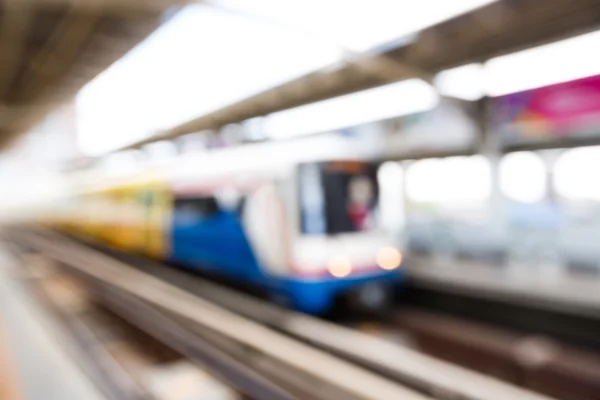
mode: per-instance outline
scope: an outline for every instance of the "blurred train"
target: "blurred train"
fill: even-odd
[[[348,149],[348,141],[338,137],[326,136],[282,143],[254,144],[187,157],[183,156],[169,163],[118,176],[100,177],[85,173],[78,178],[71,176],[69,193],[47,210],[46,220],[73,234],[93,239],[125,251],[142,254],[193,270],[199,270],[264,290],[272,300],[304,312],[319,314],[327,312],[338,298],[347,298],[369,308],[382,306],[389,297],[391,287],[402,280],[401,270],[402,256],[390,235],[380,228],[378,166],[363,158],[347,159],[347,153],[356,154],[356,149]]]
[[[136,164],[137,172],[108,174],[100,169],[69,176],[62,195],[41,209],[43,219],[72,233],[94,239],[126,251],[135,252],[186,267],[228,277],[240,283],[259,287],[276,301],[305,312],[325,313],[340,295],[373,307],[385,303],[392,286],[404,280],[402,248],[411,256],[420,255],[441,261],[440,265],[467,259],[500,266],[524,266],[536,268],[539,272],[568,270],[600,275],[600,250],[596,239],[600,233],[600,185],[596,184],[600,158],[600,146],[573,148],[583,144],[598,143],[600,118],[600,76],[572,83],[496,99],[508,110],[491,112],[505,117],[492,126],[496,150],[487,155],[475,154],[478,126],[456,101],[442,102],[433,112],[402,120],[375,122],[344,131],[324,133],[307,138],[234,147],[197,154],[185,154],[169,162]],[[577,114],[571,108],[558,125],[554,116],[528,112],[540,100],[552,102],[562,99],[565,92],[582,97]],[[378,159],[396,160],[381,166],[371,161]],[[46,198],[47,194],[29,194],[29,198]],[[34,218],[30,208],[23,204],[20,208]],[[27,188],[42,187],[27,181]],[[599,100],[590,107],[592,95]]]

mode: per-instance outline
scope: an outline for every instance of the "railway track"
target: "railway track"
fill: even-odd
[[[217,385],[227,398],[286,399],[330,399],[343,398],[349,394],[329,387],[322,382],[302,375],[252,349],[242,346],[211,330],[201,329],[197,324],[192,328],[184,328],[184,321],[178,321],[146,303],[112,287],[83,279],[54,266],[51,273],[40,276],[27,276],[28,284],[56,318],[62,323],[70,348],[82,367],[100,383],[107,397],[117,399],[156,399],[147,377],[141,380],[144,370],[172,370],[173,364],[180,370],[183,365],[186,375],[198,376],[202,370],[209,370],[222,381],[236,387],[238,391],[224,389],[224,385]],[[407,396],[408,391],[401,390],[398,394],[409,399],[426,399],[420,396]],[[96,361],[81,360],[86,356]],[[353,396],[348,398],[370,398]],[[192,368],[194,364],[202,368]],[[170,382],[178,380],[170,377]],[[167,382],[169,387],[175,384]]]
[[[300,388],[319,388],[320,398],[339,398],[340,391],[346,391],[344,398],[420,398],[485,400],[510,399],[536,400],[548,398],[473,371],[462,368],[380,338],[307,316],[280,309],[264,302],[199,279],[191,279],[189,275],[148,261],[135,269],[122,260],[118,260],[69,240],[55,233],[43,230],[12,230],[10,235],[13,240],[54,260],[85,281],[95,294],[97,299],[119,315],[163,341],[169,340],[162,327],[173,324],[181,329],[179,339],[187,346],[199,337],[210,342],[213,348],[228,351],[229,356],[254,366],[267,365],[263,378],[267,377],[281,389]],[[316,349],[326,350],[344,359],[335,358]],[[295,398],[316,398],[314,392],[310,397],[297,393]],[[151,321],[144,320],[140,315],[152,315]],[[271,376],[281,372],[285,376],[278,379]]]
[[[36,313],[44,317],[43,325],[54,333],[53,337],[59,339],[82,370],[95,382],[107,399],[144,400],[156,399],[152,392],[153,380],[166,373],[176,365],[184,365],[182,356],[158,341],[127,323],[105,308],[93,302],[81,285],[70,277],[55,272],[42,274],[36,273],[39,262],[26,262],[25,276],[21,280],[38,301],[34,302],[45,311]],[[171,385],[168,379],[163,377],[161,385]],[[193,365],[186,365],[188,373],[194,370]],[[171,381],[176,381],[178,377],[170,376]],[[230,390],[225,386],[221,386],[224,391]]]
[[[600,357],[596,354],[537,333],[507,329],[493,325],[455,317],[456,313],[452,314],[432,312],[430,307],[418,307],[418,301],[408,306],[404,305],[396,310],[368,321],[344,320],[344,325],[379,339],[424,353],[534,391],[559,398],[574,398],[586,400],[596,400],[600,391]],[[310,334],[295,328],[299,321],[311,318],[284,310],[241,293],[225,288],[194,275],[124,253],[109,249],[96,247],[112,256],[188,291],[200,295],[237,312],[301,339],[322,346],[328,350],[335,349],[322,338],[316,340]],[[415,376],[402,367],[395,371],[379,367],[371,360],[362,360],[366,366],[377,368],[395,379],[407,380],[418,389],[431,393],[448,390],[453,393],[458,392],[442,381],[437,385],[429,386],[424,376]],[[341,350],[337,354],[361,362],[361,358]],[[577,329],[582,327],[578,324],[569,328]],[[472,303],[467,309],[475,307]]]
[[[471,321],[412,307],[406,307],[390,314],[388,320],[389,325],[398,327],[410,335],[412,345],[422,351],[434,356],[538,392],[564,399],[577,399],[590,400],[598,398],[600,391],[600,356],[588,350],[572,346],[546,336],[504,329],[492,325]]]
[[[221,376],[241,392],[252,398],[263,399],[391,399],[424,400],[431,398],[409,388],[281,334],[248,319],[244,318],[196,296],[191,295],[150,275],[144,274],[117,261],[68,241],[44,234],[28,232],[18,234],[30,249],[37,248],[44,256],[57,262],[84,283],[95,299],[124,319],[183,354],[197,365],[202,365]],[[247,375],[240,377],[234,367],[235,360],[249,372],[255,372],[254,376]],[[203,349],[198,349],[203,342],[209,344]]]

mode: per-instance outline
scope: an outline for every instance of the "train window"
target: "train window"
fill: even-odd
[[[596,176],[599,169],[600,171],[600,145],[591,147],[574,149],[567,151],[559,157],[555,164],[553,173],[555,189],[559,195],[570,200],[591,201],[600,201],[600,184]]]
[[[379,187],[376,173],[377,169],[375,165],[362,162],[344,162],[340,161],[317,164],[305,164],[300,166],[300,196],[303,233],[320,233],[335,234],[369,230],[376,228],[376,214],[378,203]]]
[[[491,195],[491,169],[488,161],[482,156],[471,156],[469,157],[453,157],[442,159],[429,159],[418,161],[411,165],[406,172],[406,190],[408,199],[415,202],[442,204],[466,204],[484,201]]]
[[[206,197],[180,198],[175,199],[175,210],[176,218],[180,221],[193,221],[209,217],[215,214],[220,210],[214,197],[210,196]]]
[[[541,201],[546,196],[547,190],[547,176],[545,163],[538,154],[524,151],[508,154],[501,161],[499,167],[499,181],[500,189],[505,196],[512,200],[524,203],[533,203]]]

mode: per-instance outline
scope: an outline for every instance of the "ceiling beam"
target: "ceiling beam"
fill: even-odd
[[[93,33],[102,15],[91,13],[79,13],[71,10],[64,17],[60,24],[56,27],[46,45],[36,55],[29,65],[28,80],[24,82],[19,94],[21,99],[30,100],[44,92],[51,83],[56,82],[58,76],[68,71],[74,60],[82,49],[82,47]]]
[[[11,84],[17,73],[20,66],[21,58],[26,46],[27,37],[33,18],[33,9],[27,5],[9,2],[4,5],[0,25],[0,98],[4,98]]]
[[[173,5],[184,5],[187,1],[122,0],[117,1],[85,0],[2,0],[0,18],[0,149],[9,145],[17,135],[30,129],[56,107],[72,97],[86,83],[132,48],[160,25],[166,9]]]
[[[102,10],[103,12],[110,13],[114,12],[119,13],[162,12],[172,7],[178,7],[193,3],[202,2],[198,0],[3,0],[3,3],[10,4],[14,3],[19,5],[24,4],[39,7],[69,7],[81,10]]]

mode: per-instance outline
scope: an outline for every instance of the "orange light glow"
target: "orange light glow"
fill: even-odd
[[[399,267],[402,261],[402,256],[400,252],[396,249],[392,247],[385,247],[378,251],[376,260],[379,267],[386,270],[392,270]]]
[[[352,270],[351,260],[347,257],[339,255],[331,259],[328,265],[328,269],[331,274],[335,277],[342,278],[348,276]]]

